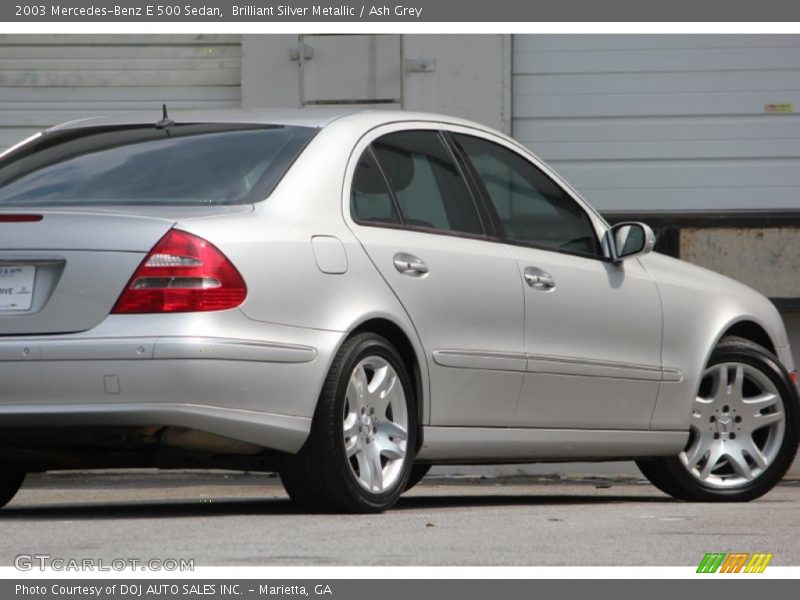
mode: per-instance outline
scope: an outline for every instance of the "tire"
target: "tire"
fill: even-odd
[[[8,504],[15,496],[23,484],[26,474],[17,472],[4,472],[0,472],[0,508],[1,508]]]
[[[321,392],[308,439],[298,454],[287,458],[280,475],[289,496],[296,503],[306,509],[325,512],[378,513],[390,508],[406,488],[413,461],[413,453],[416,446],[416,405],[413,386],[403,361],[396,349],[383,337],[372,333],[361,333],[347,340],[336,355]]]
[[[759,345],[742,338],[725,337],[713,352],[705,371],[693,407],[690,440],[680,456],[636,461],[639,469],[650,482],[664,492],[678,499],[690,501],[750,501],[765,494],[778,484],[793,462],[798,446],[798,429],[800,418],[797,389],[785,369],[774,355]]]
[[[411,469],[409,477],[404,491],[408,491],[420,483],[423,478],[428,474],[433,465],[424,463],[414,463]]]

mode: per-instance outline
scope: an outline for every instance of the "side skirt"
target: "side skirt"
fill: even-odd
[[[661,456],[675,456],[685,448],[689,435],[688,431],[604,430],[466,427],[445,427],[425,426],[423,430],[423,444],[416,459],[438,463],[457,462],[490,463],[560,460],[614,460]]]

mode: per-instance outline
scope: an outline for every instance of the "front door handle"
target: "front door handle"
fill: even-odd
[[[546,272],[541,269],[534,267],[528,267],[524,269],[524,279],[529,286],[535,289],[545,291],[551,290],[555,288],[555,280]]]
[[[394,267],[402,274],[418,277],[427,274],[429,271],[428,266],[419,258],[410,254],[401,252],[394,255]]]

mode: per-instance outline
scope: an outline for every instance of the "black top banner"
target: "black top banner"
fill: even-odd
[[[503,22],[800,22],[800,3],[795,0],[762,0],[755,2],[744,0],[556,0],[408,0],[381,3],[359,2],[316,2],[305,0],[169,0],[165,2],[154,0],[105,0],[14,0],[0,4],[0,22],[172,22],[184,21],[205,22]]]

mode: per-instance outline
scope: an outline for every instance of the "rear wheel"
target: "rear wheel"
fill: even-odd
[[[335,358],[321,393],[308,440],[297,456],[289,457],[281,473],[282,481],[291,498],[300,505],[313,510],[351,512],[380,512],[392,506],[407,485],[415,447],[416,417],[413,388],[401,356],[387,340],[376,334],[362,333],[346,341]]]
[[[799,412],[796,388],[775,356],[761,346],[740,338],[730,337],[723,339],[713,354],[705,371],[692,410],[690,435],[686,448],[676,457],[637,461],[640,470],[659,489],[679,499],[695,501],[748,501],[759,497],[773,488],[789,469],[797,450]]]
[[[13,472],[4,472],[0,472],[0,508],[9,503],[17,493],[23,484],[25,477],[25,473]]]

